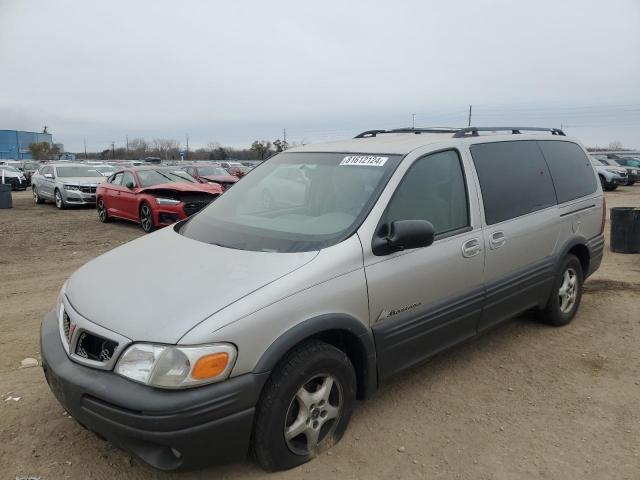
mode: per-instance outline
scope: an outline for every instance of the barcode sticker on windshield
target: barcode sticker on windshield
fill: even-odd
[[[383,166],[388,159],[388,157],[359,155],[357,156],[345,156],[339,165],[342,166],[346,165],[369,166]]]

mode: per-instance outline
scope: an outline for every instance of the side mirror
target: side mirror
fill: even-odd
[[[125,186],[129,189],[132,190],[135,186],[133,182],[129,181],[130,182],[127,182]]]
[[[429,222],[424,220],[399,220],[391,223],[390,226],[383,226],[382,235],[375,237],[372,243],[372,250],[375,255],[387,255],[394,252],[430,246],[434,242],[435,233],[433,225]]]
[[[47,173],[45,175],[44,173],[44,178],[51,179],[53,179],[53,177],[54,179],[53,174]]]

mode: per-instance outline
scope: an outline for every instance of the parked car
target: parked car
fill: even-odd
[[[104,177],[109,177],[115,173],[120,168],[117,168],[111,165],[105,164],[97,164],[92,166],[96,170]]]
[[[242,178],[252,170],[252,168],[245,166],[242,165],[238,166],[232,166],[228,168],[227,167],[227,172],[231,175],[232,175],[238,178]]]
[[[272,157],[204,210],[174,226],[116,248],[81,267],[62,287],[56,308],[45,316],[41,330],[41,354],[47,382],[64,408],[84,426],[158,468],[169,470],[240,460],[251,450],[260,465],[269,470],[287,469],[306,462],[338,441],[345,431],[357,399],[365,399],[393,375],[532,308],[543,323],[562,327],[573,320],[580,304],[584,280],[600,266],[604,246],[605,202],[600,185],[583,146],[553,128],[549,137],[513,128],[515,135],[490,134],[473,127],[461,129],[371,131],[350,140],[294,148]],[[270,187],[284,169],[298,169],[306,180],[306,193],[296,207],[263,204],[260,192]]]
[[[23,172],[22,172],[17,168],[8,164],[4,164],[0,166],[0,183],[11,185],[11,190],[25,190],[27,187],[27,180]]]
[[[92,166],[79,163],[61,162],[43,165],[32,177],[32,189],[35,204],[41,204],[47,201],[54,201],[57,208],[63,209],[71,205],[78,205],[95,204],[96,198],[96,188],[105,178]]]
[[[630,186],[634,184],[640,180],[640,170],[636,167],[626,165],[622,164],[620,158],[599,158],[600,162],[611,167],[625,169],[627,174],[625,185]]]
[[[15,168],[21,172],[24,176],[26,180],[26,185],[27,187],[31,185],[31,178],[33,174],[37,171],[41,164],[39,161],[29,160],[0,160],[0,165],[6,165],[11,166]]]
[[[627,182],[627,169],[620,167],[613,167],[604,163],[601,159],[596,158],[592,156],[591,161],[597,173],[604,190],[611,191],[615,190],[620,185],[625,185]]]
[[[219,163],[222,167],[228,170],[229,168],[236,167],[242,167],[243,165],[242,163],[235,161],[230,161],[232,162],[227,161],[223,161]]]
[[[217,165],[192,165],[183,167],[184,170],[200,182],[203,183],[218,183],[225,191],[238,181],[238,177],[231,175],[223,168]]]
[[[155,167],[131,167],[113,174],[105,183],[100,185],[97,191],[97,210],[100,221],[107,222],[114,218],[121,218],[139,223],[144,231],[148,233],[157,228],[172,224],[198,212],[223,192],[222,188],[216,184],[201,184],[187,173],[177,168]]]
[[[640,173],[640,158],[632,157],[620,157],[616,159],[615,159],[619,164],[624,166],[627,167],[631,167],[636,168]]]

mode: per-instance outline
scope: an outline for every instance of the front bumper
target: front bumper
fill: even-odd
[[[80,424],[154,467],[164,470],[187,469],[244,460],[248,451],[256,403],[268,374],[245,374],[220,383],[184,390],[163,390],[135,383],[108,371],[98,370],[78,364],[70,360],[63,347],[56,315],[53,311],[45,316],[41,328],[41,349],[43,368],[48,384],[59,402]]]
[[[92,205],[96,203],[96,195],[95,191],[91,193],[87,193],[76,190],[68,190],[64,189],[62,194],[64,199],[65,203],[76,205]]]

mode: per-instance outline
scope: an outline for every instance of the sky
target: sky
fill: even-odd
[[[558,126],[590,147],[617,141],[628,147],[640,148],[640,0],[568,0],[344,1],[286,1],[112,0],[99,2],[82,0],[0,0],[0,128],[40,131],[45,124],[67,151],[82,151],[85,138],[89,151],[98,151],[136,137],[174,139],[195,149],[212,141],[235,147],[249,146],[254,139],[276,140],[286,128],[288,142],[308,143],[351,137],[366,129],[414,126],[466,126],[471,105],[473,126]]]

